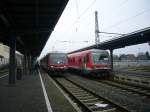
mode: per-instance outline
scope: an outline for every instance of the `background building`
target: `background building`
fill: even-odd
[[[9,60],[9,54],[10,48],[2,43],[0,43],[0,65],[2,65],[8,64]],[[2,66],[0,66],[0,67],[1,67]]]
[[[5,58],[9,59],[9,54],[10,48],[2,43],[0,43],[0,58]]]

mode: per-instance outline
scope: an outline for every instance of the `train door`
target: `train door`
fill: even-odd
[[[88,68],[87,67],[89,61],[89,57],[87,53],[84,57],[84,68]]]

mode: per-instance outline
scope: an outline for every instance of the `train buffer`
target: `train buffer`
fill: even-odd
[[[49,79],[48,81],[48,75],[44,75],[46,74],[39,72],[41,71],[37,71],[34,75],[30,74],[30,75],[27,74],[22,76],[22,80],[17,80],[15,85],[9,85],[8,82],[8,75],[5,74],[5,75],[3,78],[0,74],[0,112],[77,112],[61,92],[55,86]]]

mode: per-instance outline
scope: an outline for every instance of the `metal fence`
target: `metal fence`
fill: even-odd
[[[135,67],[146,66],[150,66],[150,60],[138,60],[134,61],[128,60],[124,60],[120,61],[114,61],[113,66],[114,64],[114,69],[123,69],[121,68],[125,69],[123,68]]]

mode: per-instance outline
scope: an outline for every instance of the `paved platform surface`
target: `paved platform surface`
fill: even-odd
[[[22,79],[23,80],[18,80],[16,81],[16,85],[12,86],[8,84],[8,76],[7,76],[0,78],[0,112],[51,112],[49,111],[48,111],[44,95],[40,79],[38,72],[34,73],[36,74],[28,75],[24,75]],[[65,98],[62,94],[55,86],[52,82],[49,81],[47,77],[48,77],[47,74],[45,74],[41,73],[42,78],[46,89],[50,104],[51,104],[52,112],[76,112],[75,110],[69,102]]]
[[[51,106],[53,110],[53,112],[76,112],[76,111],[73,107],[60,91],[57,89],[56,85],[54,85],[52,81],[51,81],[49,77],[46,73],[42,73],[42,77],[45,84],[45,86],[49,99],[49,100],[51,104]]]

